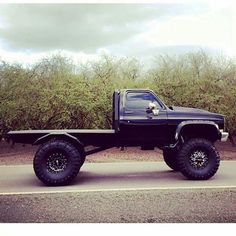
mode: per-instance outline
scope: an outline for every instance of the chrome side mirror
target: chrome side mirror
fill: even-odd
[[[151,110],[156,109],[156,104],[151,102],[149,104],[149,109]]]
[[[150,102],[149,105],[149,109],[152,111],[153,115],[157,116],[159,114],[159,110],[156,105],[155,103]]]

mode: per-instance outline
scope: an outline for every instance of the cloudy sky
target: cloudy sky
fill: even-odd
[[[103,53],[109,53],[113,55],[118,55],[133,56],[145,61],[161,53],[176,54],[203,49],[214,54],[222,53],[236,58],[236,20],[235,22],[236,9],[235,4],[231,1],[212,1],[160,1],[150,4],[29,4],[0,4],[0,59],[25,63],[30,63],[42,57],[59,51],[64,54],[70,56],[76,60],[83,61],[95,59]]]

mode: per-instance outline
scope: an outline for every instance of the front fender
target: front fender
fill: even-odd
[[[193,120],[191,121],[183,121],[177,126],[175,134],[175,139],[176,141],[179,140],[180,136],[181,136],[181,132],[183,129],[184,128],[188,126],[192,126],[196,128],[198,126],[206,126],[210,127],[208,126],[214,127],[215,132],[214,136],[215,135],[218,137],[215,139],[220,139],[221,137],[221,133],[219,129],[219,127],[216,123],[212,121],[197,120]],[[206,135],[208,135],[207,133]]]

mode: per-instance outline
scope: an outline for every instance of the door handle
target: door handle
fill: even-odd
[[[133,114],[133,111],[125,111],[125,114]]]

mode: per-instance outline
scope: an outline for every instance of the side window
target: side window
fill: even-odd
[[[126,97],[125,108],[130,110],[136,109],[140,109],[144,110],[144,109],[148,108],[150,102],[151,102],[155,103],[160,109],[160,105],[152,94],[147,92],[128,92],[126,95]]]

